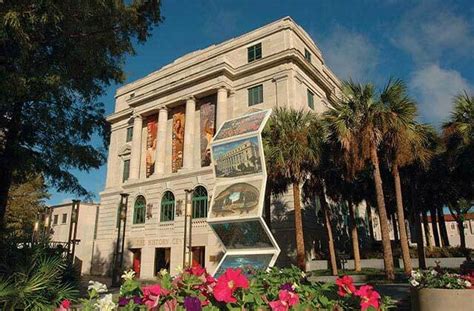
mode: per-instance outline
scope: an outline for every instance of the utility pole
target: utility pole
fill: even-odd
[[[193,189],[185,189],[185,211],[184,228],[183,251],[183,268],[187,266],[192,266],[192,197]]]

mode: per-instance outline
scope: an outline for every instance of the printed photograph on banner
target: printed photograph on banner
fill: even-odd
[[[234,184],[218,185],[215,188],[211,209],[210,218],[236,217],[237,218],[241,217],[258,216],[259,208],[259,202],[261,195],[262,183],[261,179],[244,182],[239,182]]]
[[[210,144],[213,137],[215,133],[216,111],[216,95],[201,99],[200,112],[200,129],[201,137],[200,135],[201,158],[201,167],[205,167],[211,165],[211,157]]]
[[[211,226],[224,245],[228,249],[252,249],[273,248],[273,245],[264,228],[259,220],[251,220],[247,221],[230,222],[220,223],[210,223]]]
[[[150,176],[154,173],[155,169],[155,159],[157,144],[157,124],[158,114],[153,114],[155,115],[148,116],[146,120],[147,131],[146,152],[146,177]]]
[[[212,154],[214,161],[216,178],[232,178],[262,173],[262,163],[260,145],[257,135],[256,136],[226,143],[212,147]]]
[[[268,110],[267,110],[243,116],[242,117],[224,122],[224,123],[217,134],[214,140],[215,141],[252,132],[257,131],[268,113]]]
[[[173,116],[172,144],[172,172],[174,173],[178,171],[178,169],[182,168],[183,164],[184,135],[185,125],[185,117],[184,108],[183,106],[175,108]]]
[[[266,269],[272,260],[273,254],[235,254],[231,255],[227,255],[222,262],[219,267],[214,276],[217,277],[223,273],[229,268],[241,268],[245,271],[251,269],[249,270],[262,269]]]

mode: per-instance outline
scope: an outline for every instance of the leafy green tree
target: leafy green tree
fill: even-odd
[[[39,176],[30,176],[26,182],[19,184],[13,184],[9,192],[9,196],[7,205],[8,207],[6,215],[6,231],[20,240],[30,239],[32,233],[32,229],[38,213],[45,209],[45,201],[49,196],[47,192],[46,186],[42,177],[38,175]]]
[[[297,260],[297,264],[300,269],[306,270],[306,263],[301,206],[301,193],[300,188],[310,171],[320,160],[319,146],[322,138],[319,134],[322,128],[320,120],[311,112],[305,112],[300,110],[281,108],[277,108],[272,115],[266,127],[263,137],[266,152],[267,170],[277,172],[269,176],[283,176],[292,187],[294,206],[295,232],[296,238]]]
[[[370,84],[362,85],[350,81],[343,82],[343,95],[341,101],[333,105],[333,108],[324,113],[326,121],[329,125],[329,139],[340,146],[342,153],[343,162],[350,163],[350,168],[349,173],[354,175],[366,168],[366,161],[370,162],[373,169],[373,174],[378,212],[380,219],[385,270],[388,279],[394,279],[394,267],[384,195],[383,186],[380,170],[378,150],[384,133],[384,115],[385,111],[383,106],[376,95],[374,86]]]
[[[407,230],[405,223],[405,216],[403,202],[402,188],[400,176],[400,168],[412,163],[416,160],[425,165],[429,162],[431,155],[428,145],[428,132],[433,131],[429,126],[420,124],[416,122],[417,113],[416,104],[408,97],[406,85],[400,80],[394,80],[390,79],[385,88],[381,94],[381,100],[387,109],[385,121],[386,125],[383,142],[386,159],[390,167],[394,185],[396,206],[396,214],[397,214],[401,247],[405,273],[409,274],[412,269],[409,248]]]
[[[128,1],[106,0],[76,0],[72,1],[56,0],[33,1],[29,0],[3,0],[0,7],[0,223],[3,223],[13,172],[42,173],[52,185],[61,191],[70,191],[84,196],[88,192],[80,185],[76,177],[70,173],[70,169],[87,170],[98,167],[105,162],[105,149],[91,143],[92,136],[97,135],[107,141],[109,129],[104,117],[104,105],[96,101],[108,85],[124,82],[123,62],[125,55],[134,53],[133,42],[144,43],[150,35],[152,27],[161,22],[160,0],[132,0]]]

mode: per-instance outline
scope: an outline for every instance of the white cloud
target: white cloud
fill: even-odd
[[[374,78],[377,66],[379,62],[379,51],[370,41],[367,37],[359,33],[347,29],[337,25],[332,32],[325,38],[319,42],[323,53],[323,56],[328,65],[336,74],[340,79],[347,79],[351,78],[357,81],[368,81]]]
[[[430,64],[414,71],[411,77],[410,86],[414,91],[419,101],[420,112],[423,118],[432,122],[438,125],[447,119],[452,108],[453,97],[463,90],[473,90],[473,88],[466,79],[464,79],[458,71],[440,68],[437,64]]]
[[[421,1],[418,5],[405,13],[401,18],[401,20],[392,39],[392,43],[406,51],[410,54],[416,63],[430,63],[438,61],[442,57],[446,56],[453,57],[473,57],[474,41],[474,35],[473,26],[466,17],[461,14],[455,12],[455,4],[451,5],[437,1]]]

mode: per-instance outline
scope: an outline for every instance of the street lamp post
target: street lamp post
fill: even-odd
[[[194,189],[185,189],[185,215],[184,232],[183,263],[183,267],[188,266],[192,266],[192,201],[191,197]]]
[[[119,208],[119,217],[117,235],[116,246],[115,244],[114,264],[112,272],[112,286],[120,286],[120,276],[123,269],[123,258],[124,248],[125,242],[124,244],[125,234],[127,213],[128,199],[129,194],[125,193],[121,193],[120,196],[121,196]]]

